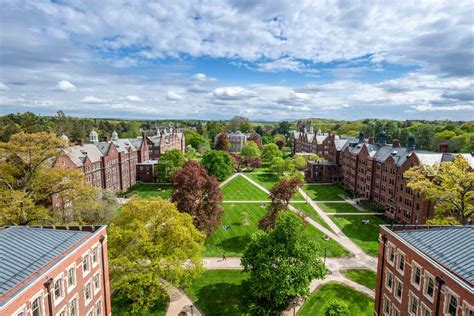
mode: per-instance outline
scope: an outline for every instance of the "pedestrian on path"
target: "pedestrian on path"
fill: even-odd
[[[226,254],[224,251],[223,255],[223,259],[221,260],[226,261],[227,257],[226,259]]]

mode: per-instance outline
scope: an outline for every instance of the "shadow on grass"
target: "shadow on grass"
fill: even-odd
[[[197,300],[195,303],[205,315],[243,315],[250,314],[249,307],[251,300],[247,286],[242,284],[240,285],[225,283],[218,283],[202,287],[197,294]]]
[[[251,239],[249,234],[242,236],[238,236],[226,239],[221,242],[219,246],[227,252],[231,252],[242,253]]]

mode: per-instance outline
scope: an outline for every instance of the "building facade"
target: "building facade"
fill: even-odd
[[[48,315],[67,316],[100,316],[112,314],[110,297],[109,274],[107,256],[107,234],[105,226],[61,227],[39,227],[13,226],[0,228],[0,243],[2,247],[2,258],[0,262],[0,315],[11,316],[44,316]]]
[[[377,274],[377,285],[375,293],[375,315],[399,316],[404,315],[410,315],[433,316],[437,315],[470,316],[474,315],[474,226],[429,227],[425,226],[381,226]]]
[[[234,152],[241,152],[241,151],[243,147],[247,142],[248,141],[254,141],[260,148],[262,145],[262,140],[260,135],[256,133],[243,133],[239,131],[235,132],[225,133],[227,134],[230,145],[229,151]],[[214,143],[215,145],[220,134],[217,134],[214,139]]]
[[[185,137],[183,131],[175,126],[166,125],[168,126],[155,126],[154,130],[156,135],[146,137],[149,150],[149,159],[154,160],[158,160],[161,155],[168,150],[176,149],[181,150],[184,154],[185,150]]]

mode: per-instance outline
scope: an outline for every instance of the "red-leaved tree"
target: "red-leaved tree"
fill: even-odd
[[[195,161],[189,159],[183,167],[175,172],[172,178],[174,189],[172,195],[171,200],[176,203],[178,210],[190,214],[193,218],[193,223],[199,230],[209,236],[217,227],[220,223],[220,219],[223,214],[221,206],[222,200],[222,194],[217,179],[213,176],[209,176],[205,168]]]
[[[247,141],[254,141],[258,146],[261,151],[263,149],[262,138],[259,134],[255,133],[252,133],[247,139]]]
[[[228,151],[230,147],[230,143],[229,138],[227,133],[220,133],[217,138],[215,145],[215,149],[217,150]]]
[[[267,230],[270,228],[274,227],[279,211],[288,209],[291,200],[298,190],[302,185],[302,181],[298,178],[285,178],[278,181],[270,191],[271,202],[269,206],[266,214],[259,222],[259,227],[263,230]]]
[[[276,140],[276,145],[278,146],[281,151],[284,146],[285,142],[282,140],[278,140],[277,142]]]

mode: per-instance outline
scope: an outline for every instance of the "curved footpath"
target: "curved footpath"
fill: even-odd
[[[323,285],[332,282],[340,283],[351,287],[373,298],[375,295],[373,290],[346,278],[341,272],[348,269],[369,269],[376,272],[377,266],[377,258],[369,256],[350,240],[330,218],[328,214],[321,210],[317,204],[300,188],[299,192],[310,205],[333,231],[331,231],[308,217],[306,217],[307,222],[337,242],[351,253],[355,257],[345,258],[330,258],[326,259],[326,267],[329,273],[323,280],[316,279],[311,282],[310,289],[311,293]],[[228,269],[242,270],[240,258],[227,258],[227,260],[222,260],[222,258],[203,258],[204,267],[209,270]],[[192,302],[183,291],[177,289],[178,294],[174,300],[172,296],[166,315],[173,316],[177,315],[183,310],[190,311],[190,307]],[[268,194],[270,193],[267,189],[249,177],[242,173],[236,173],[221,183],[219,187],[222,187],[236,177],[241,176],[258,188]],[[283,315],[289,316],[294,314],[293,307],[283,313]],[[303,214],[298,210],[290,205],[289,209],[297,214]],[[194,315],[201,315],[201,312],[194,306]],[[345,199],[345,202],[355,205],[354,201]],[[296,306],[296,313],[300,308],[302,306]],[[359,205],[357,208],[362,211]]]

